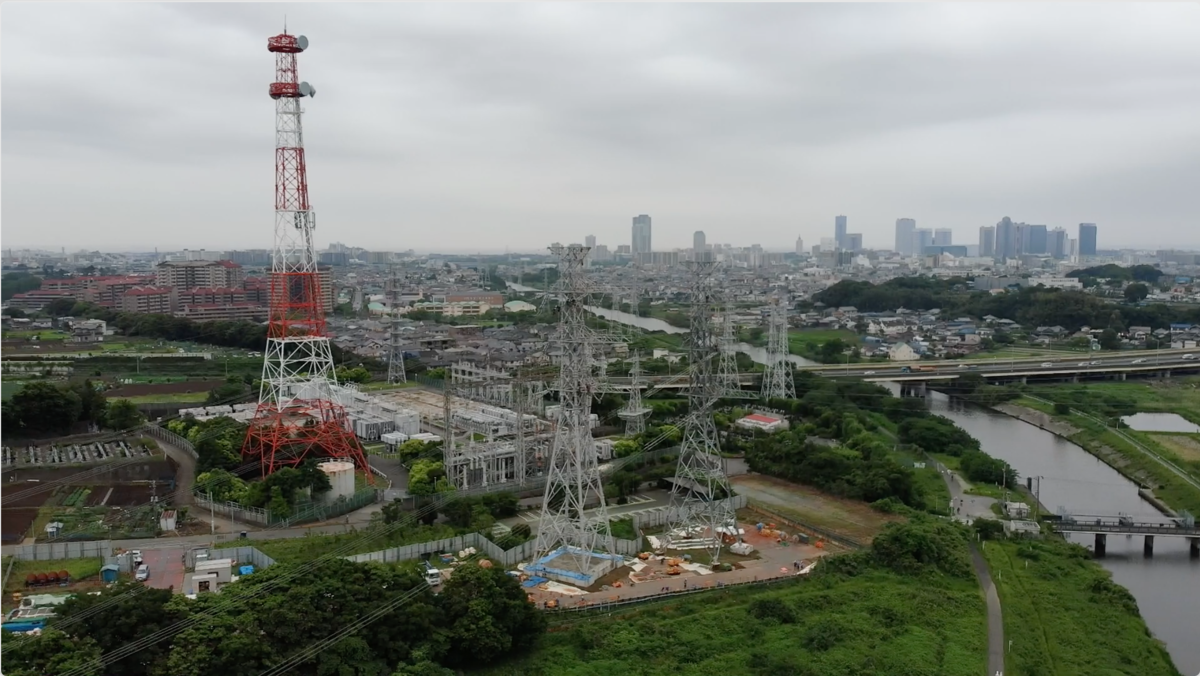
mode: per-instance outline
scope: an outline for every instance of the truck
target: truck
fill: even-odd
[[[424,572],[423,572],[426,583],[433,587],[439,586],[442,582],[441,571],[431,565],[427,559],[424,563]]]
[[[916,366],[916,371],[927,372],[931,372],[936,371],[936,368],[933,366],[926,365]]]
[[[912,370],[910,366],[903,366],[900,372],[903,373],[911,373]]]

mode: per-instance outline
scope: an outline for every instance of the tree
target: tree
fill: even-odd
[[[125,430],[140,426],[145,422],[145,416],[139,411],[134,403],[127,399],[118,399],[109,404],[105,419],[105,426],[111,429],[120,430]]]
[[[210,391],[206,400],[207,404],[227,403],[242,396],[246,393],[246,384],[244,380],[236,376],[230,376],[222,385]]]
[[[1147,298],[1149,294],[1149,290],[1146,284],[1142,283],[1132,283],[1125,287],[1123,294],[1126,300],[1131,303],[1137,303]]]
[[[16,423],[17,429],[10,430],[5,426],[5,432],[14,432],[24,430],[39,432],[52,431],[68,433],[70,429],[79,419],[82,408],[82,403],[78,394],[68,388],[61,388],[45,381],[35,381],[29,383],[3,404],[6,410],[5,423]]]
[[[449,648],[443,663],[449,666],[469,666],[489,663],[514,651],[530,647],[546,627],[546,619],[528,599],[517,580],[498,567],[488,568],[468,564],[458,567],[437,598],[444,617]]]
[[[89,638],[74,638],[52,627],[48,627],[39,635],[15,640],[15,635],[4,631],[4,672],[10,676],[39,676],[77,671],[83,676],[101,676],[105,669],[99,661],[102,653],[96,642]]]
[[[91,422],[99,424],[104,422],[106,418],[108,403],[104,395],[94,384],[91,380],[86,380],[81,383],[77,383],[71,386],[72,391],[78,395],[81,403],[80,420]]]
[[[146,588],[141,583],[120,582],[95,594],[81,594],[73,596],[58,607],[57,620],[74,619],[65,631],[69,636],[81,640],[92,639],[102,652],[107,653],[173,624],[186,616],[186,606],[170,603],[175,595],[171,590]],[[154,665],[164,658],[169,647],[166,643],[157,643],[106,666],[102,672],[107,676],[140,676],[154,674]]]
[[[1121,341],[1116,331],[1111,328],[1105,328],[1102,332],[1099,339],[1100,348],[1107,350],[1119,350],[1121,347]]]

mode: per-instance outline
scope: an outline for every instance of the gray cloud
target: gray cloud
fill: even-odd
[[[274,109],[265,91],[275,72],[265,39],[280,30],[285,10],[291,32],[309,35],[313,46],[300,59],[301,76],[319,88],[305,119],[312,196],[321,223],[318,242],[340,241],[378,249],[536,250],[551,241],[579,241],[589,232],[610,245],[628,242],[631,215],[654,215],[656,245],[688,246],[693,229],[707,230],[709,241],[788,247],[799,233],[811,242],[832,234],[832,216],[844,212],[869,245],[888,246],[895,217],[913,216],[922,227],[954,227],[958,241],[973,242],[977,228],[1005,216],[1072,229],[1080,220],[1100,223],[1102,245],[1200,245],[1200,40],[1200,8],[1192,4],[1001,5],[651,4],[98,4],[6,3],[0,33],[4,245],[71,245],[104,248],[269,247]]]

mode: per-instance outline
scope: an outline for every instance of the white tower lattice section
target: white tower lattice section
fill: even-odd
[[[388,290],[388,297],[390,317],[389,349],[388,362],[388,384],[407,383],[401,339],[401,320],[399,312],[401,301],[400,279],[393,269]]]
[[[636,351],[633,357],[633,364],[630,371],[631,383],[626,404],[618,413],[618,417],[626,421],[626,436],[632,437],[644,432],[646,419],[653,410],[648,407],[644,406],[641,395],[644,384],[640,362],[640,356]]]
[[[767,361],[762,384],[762,395],[764,400],[779,399],[795,399],[795,391],[792,366],[789,357],[790,352],[788,338],[787,308],[782,296],[777,295],[772,301],[769,323],[769,336],[767,354]]]
[[[668,538],[673,548],[705,548],[714,563],[718,560],[723,534],[736,534],[736,517],[727,499],[731,494],[723,460],[719,453],[719,442],[712,409],[722,393],[714,372],[719,356],[719,340],[713,328],[713,315],[718,312],[714,274],[715,265],[709,253],[688,264],[692,272],[689,344],[690,378],[688,395],[689,413],[685,423],[677,469],[670,497]]]
[[[600,389],[597,382],[597,349],[600,338],[586,324],[589,296],[584,267],[589,248],[576,245],[565,247],[557,245],[550,248],[559,260],[558,296],[560,317],[557,333],[551,338],[552,352],[557,351],[560,361],[559,381],[560,405],[556,416],[547,474],[547,482],[535,548],[537,557],[529,569],[563,579],[578,576],[589,581],[609,570],[621,559],[615,555],[590,423],[591,406]]]

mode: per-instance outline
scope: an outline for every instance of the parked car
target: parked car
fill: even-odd
[[[138,566],[135,575],[135,580],[141,582],[148,580],[150,573],[148,566],[144,564]]]
[[[144,561],[144,559],[141,550],[133,550],[129,553],[132,559],[135,566],[140,566]]]
[[[1183,361],[1184,360],[1192,360],[1196,359],[1196,355],[1192,353],[1187,353],[1182,356]]]

